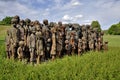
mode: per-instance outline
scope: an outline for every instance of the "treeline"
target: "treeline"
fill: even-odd
[[[108,34],[113,35],[120,35],[120,22],[116,24],[113,24],[108,30]]]
[[[7,16],[0,21],[0,25],[10,25],[11,23],[11,19],[14,17]]]

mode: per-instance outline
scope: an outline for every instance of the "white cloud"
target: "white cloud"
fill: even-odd
[[[38,19],[36,20],[42,19],[45,17],[42,15],[46,15],[44,16],[49,15],[49,9],[44,10],[46,9],[36,9],[36,10],[32,8],[30,8],[32,7],[18,2],[17,1],[13,2],[8,1],[10,2],[4,2],[6,1],[2,2],[4,1],[0,1],[0,13],[1,11],[0,15],[0,19],[2,19],[6,16],[12,16],[19,15],[20,17],[26,19],[24,18],[29,18],[33,20],[34,20]]]
[[[46,8],[45,11],[50,11],[50,8]]]
[[[102,28],[103,29],[108,29],[111,25],[120,21],[120,13],[119,15],[120,11],[120,0],[99,0],[101,1],[96,1],[98,2],[94,5],[96,9],[96,13],[90,14],[91,15],[95,16],[96,18],[96,20],[100,21]]]
[[[83,17],[83,15],[79,14],[81,15],[76,15],[75,18],[78,19],[79,19]]]
[[[72,3],[73,6],[77,6],[81,5],[81,3],[77,1],[77,2]]]
[[[66,14],[66,15],[63,16],[62,19],[65,23],[68,22],[72,23],[73,22],[78,22],[79,20],[80,19],[84,16],[80,14],[81,15],[77,15],[71,16]]]
[[[34,10],[29,8],[28,7],[17,2],[3,2],[0,1],[1,6],[0,10],[3,10],[5,14],[3,15],[9,15],[13,14],[11,15],[20,14],[28,14],[26,15],[31,14],[36,14],[38,12]],[[10,4],[12,3],[12,5]],[[5,6],[6,5],[8,6]]]
[[[70,0],[65,3],[62,2],[67,0],[52,0],[55,2],[55,6],[50,9],[56,10],[67,11],[72,9],[72,10],[76,9],[83,4],[83,3],[77,0]]]
[[[61,21],[59,20],[66,22],[74,22],[85,23],[89,23],[93,20],[98,20],[100,23],[102,27],[102,29],[107,29],[109,28],[111,24],[116,23],[120,21],[120,0],[95,0],[91,1],[87,0],[53,0],[19,0],[0,0],[0,19],[4,18],[6,16],[11,16],[18,15],[22,18],[29,18],[33,20],[37,19],[38,20],[43,20],[45,18],[50,19],[52,21]],[[40,5],[37,4],[42,4]],[[51,3],[48,3],[49,2]]]
[[[68,15],[64,15],[62,19],[65,21],[71,21],[73,18]]]
[[[64,9],[72,9],[76,8],[82,4],[83,3],[81,3],[78,1],[71,0],[71,1],[64,5],[63,8]]]

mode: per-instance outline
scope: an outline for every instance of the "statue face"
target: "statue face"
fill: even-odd
[[[20,22],[20,25],[23,26],[25,24],[22,22]]]
[[[45,25],[48,25],[48,22],[45,22]]]
[[[44,20],[43,23],[46,25],[48,25],[48,20]]]

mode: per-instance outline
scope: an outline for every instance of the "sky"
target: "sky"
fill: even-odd
[[[120,22],[120,0],[0,0],[0,20],[7,16],[12,16],[19,15],[20,17],[20,19],[24,19],[28,18],[34,21],[35,20],[39,20],[42,24],[43,19],[48,19],[50,23],[51,22],[55,22],[62,21],[64,23],[78,23],[82,25],[83,24],[91,24],[92,21],[99,21],[100,24],[102,29],[104,30],[109,29],[109,28],[112,24],[116,24],[116,23]]]

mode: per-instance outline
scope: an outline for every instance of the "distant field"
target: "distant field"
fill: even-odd
[[[0,25],[0,44],[2,44],[4,42],[5,38],[6,32],[10,27],[11,26]]]
[[[4,42],[4,38],[6,33],[6,29],[10,28],[8,27],[10,26],[0,26],[0,64],[0,80],[120,80],[120,36],[116,36],[106,35],[104,37],[104,41],[109,41],[109,51],[105,52],[88,52],[82,56],[65,56],[65,57],[61,59],[57,59],[54,61],[50,61],[43,63],[39,65],[33,66],[29,64],[27,65],[22,62],[17,61],[9,60],[6,59],[5,49]]]
[[[104,41],[108,41],[109,43],[108,42],[109,46],[116,47],[120,47],[120,35],[105,35],[104,37]]]

